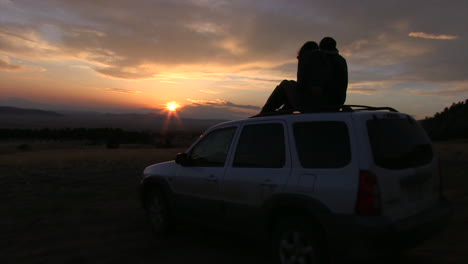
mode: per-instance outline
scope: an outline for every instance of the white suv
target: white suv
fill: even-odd
[[[363,258],[410,247],[430,236],[448,221],[452,209],[442,196],[438,162],[430,141],[423,129],[412,117],[389,108],[344,106],[339,112],[276,115],[252,118],[219,124],[206,131],[186,152],[178,155],[176,160],[152,165],[145,169],[141,187],[141,199],[155,233],[165,233],[175,221],[187,220],[231,230],[271,240],[274,259],[280,263],[323,263],[332,258]]]

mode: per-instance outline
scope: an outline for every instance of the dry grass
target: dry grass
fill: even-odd
[[[64,149],[35,148],[32,152],[17,152],[11,151],[0,153],[0,263],[187,263],[195,260],[206,263],[266,263],[261,254],[247,243],[217,236],[203,236],[199,233],[179,234],[172,238],[163,241],[152,238],[138,200],[137,186],[144,167],[153,163],[173,159],[181,149],[159,149],[131,148],[110,150],[97,148],[74,148]],[[447,195],[453,201],[456,211],[455,218],[444,232],[417,248],[394,258],[380,261],[384,263],[468,263],[468,195],[468,141],[435,143],[436,148],[440,153]]]
[[[145,250],[151,251],[152,238],[144,231],[146,223],[138,201],[137,188],[143,168],[152,163],[173,159],[180,149],[117,149],[113,150],[101,149],[60,149],[17,153],[0,156],[0,225],[2,229],[2,238],[0,242],[0,263],[112,263],[116,262],[127,263],[125,255],[135,249],[140,254],[145,254]],[[2,258],[10,261],[5,262]]]

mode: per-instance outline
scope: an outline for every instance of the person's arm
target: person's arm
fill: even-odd
[[[298,86],[301,87],[303,86],[305,80],[304,80],[307,74],[306,73],[306,66],[305,68],[306,63],[304,58],[300,58],[298,61],[297,79]]]
[[[342,105],[344,104],[346,100],[346,96],[348,83],[348,74],[347,63],[345,59],[341,57],[340,60],[340,70],[339,81],[340,93],[340,97],[339,104]]]

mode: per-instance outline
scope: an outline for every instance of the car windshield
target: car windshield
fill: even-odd
[[[409,117],[407,118],[377,118],[367,121],[368,132],[375,163],[380,167],[390,169],[402,169],[421,166],[430,163],[433,157],[433,152],[430,140],[421,126],[413,119]]]

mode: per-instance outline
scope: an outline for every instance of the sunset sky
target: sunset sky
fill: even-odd
[[[452,103],[468,99],[468,4],[466,0],[433,1],[429,0],[419,1],[396,0],[392,1],[282,0],[243,0],[239,1],[203,0],[0,0],[0,105],[23,100],[64,108],[106,111],[157,111],[165,106],[167,102],[175,102],[182,106],[178,111],[181,116],[196,118],[243,118],[257,113],[273,89],[282,79],[296,79],[297,51],[304,42],[330,36],[337,40],[340,53],[348,60],[349,82],[347,104],[361,104],[377,106],[390,106],[419,118],[432,115]]]

